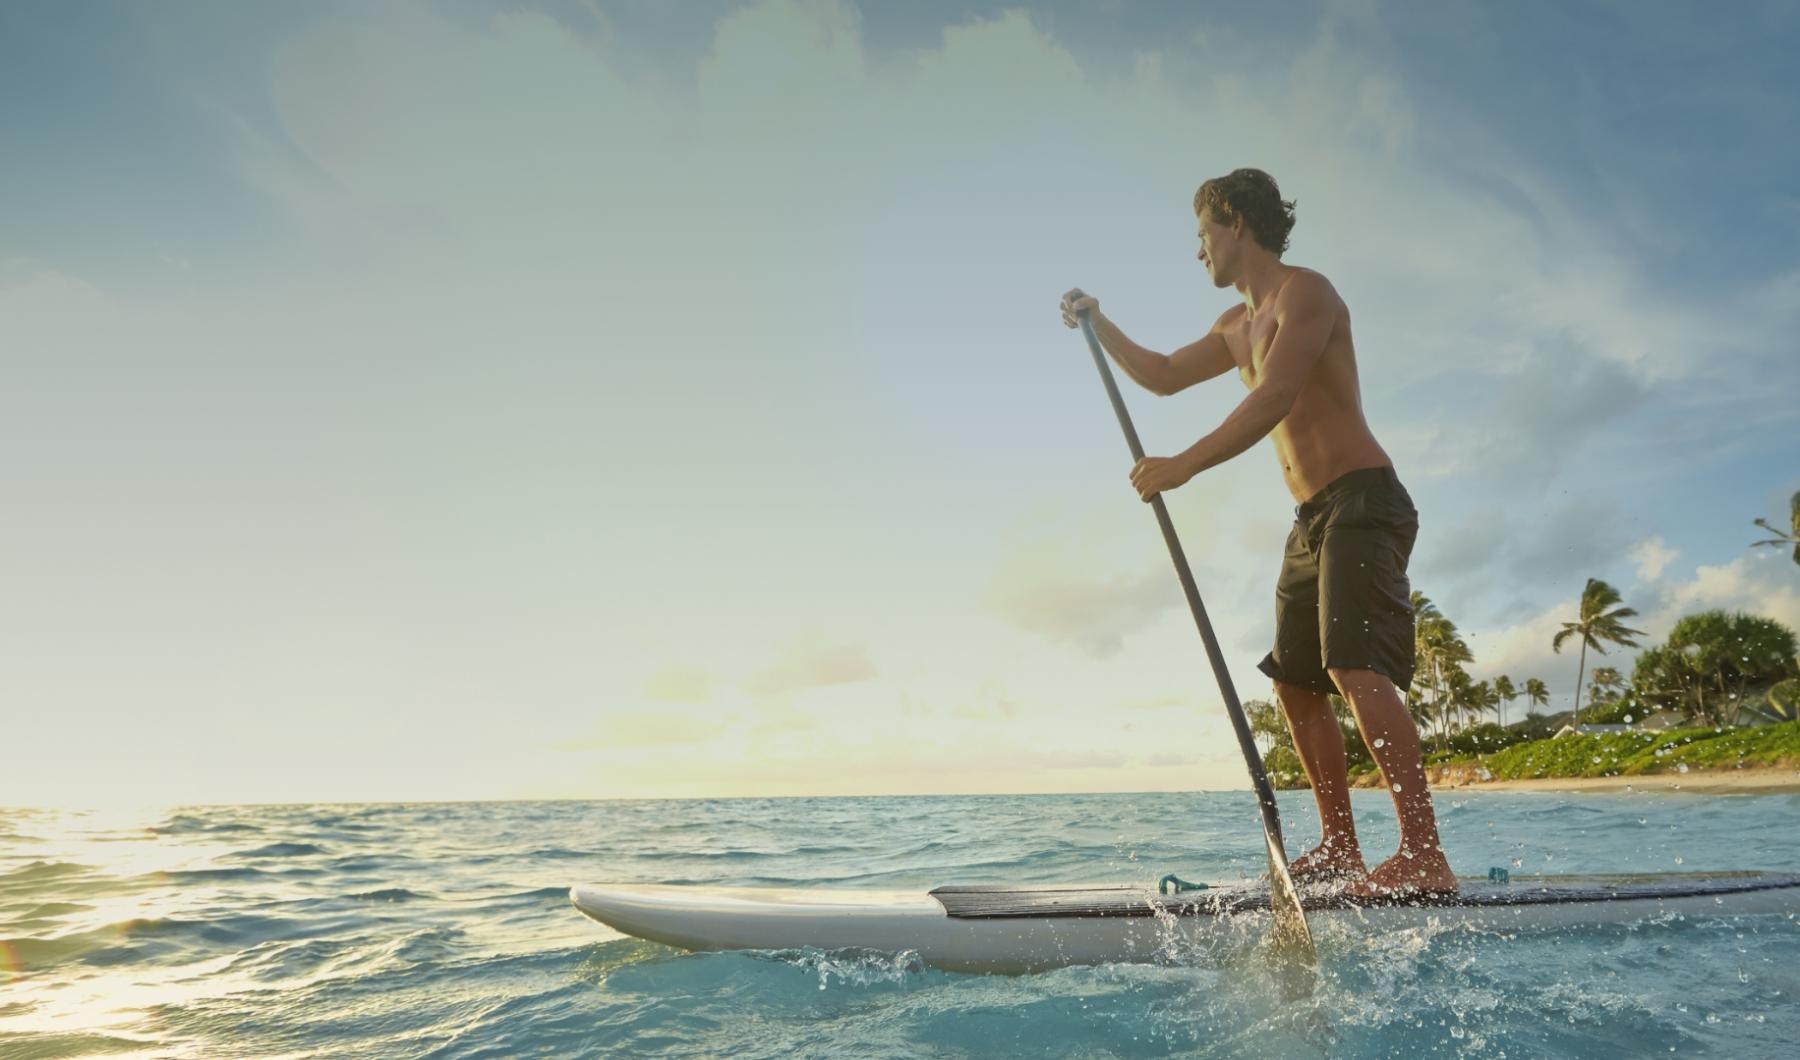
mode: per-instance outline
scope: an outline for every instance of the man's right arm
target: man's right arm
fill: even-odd
[[[1097,300],[1078,289],[1073,289],[1064,296],[1062,304],[1063,320],[1068,327],[1078,327],[1078,313],[1085,312],[1102,347],[1130,378],[1148,390],[1159,395],[1169,395],[1222,374],[1236,366],[1224,336],[1224,327],[1234,310],[1229,309],[1219,317],[1207,335],[1170,355],[1160,354],[1135,344],[1111,321],[1101,313]]]
[[[1128,375],[1151,392],[1164,396],[1172,395],[1196,384],[1219,376],[1235,368],[1236,364],[1221,329],[1224,315],[1203,338],[1181,348],[1171,355],[1158,354],[1135,344],[1107,319],[1095,312],[1095,331],[1105,349]]]
[[[1169,367],[1165,375],[1169,388],[1161,393],[1173,394],[1196,384],[1216,377],[1236,367],[1236,363],[1230,351],[1221,328],[1225,317],[1221,317],[1209,333],[1197,341],[1181,348],[1168,358]]]
[[[1134,343],[1110,320],[1096,310],[1089,314],[1090,322],[1103,348],[1128,376],[1149,391],[1161,395],[1176,392],[1170,387],[1172,363],[1171,357],[1149,350]]]

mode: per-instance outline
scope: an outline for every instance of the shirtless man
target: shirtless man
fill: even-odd
[[[1321,843],[1289,866],[1296,881],[1347,880],[1348,893],[1370,896],[1455,891],[1456,881],[1441,850],[1417,732],[1400,693],[1414,674],[1414,629],[1406,567],[1418,527],[1416,509],[1363,417],[1348,309],[1324,275],[1280,261],[1294,223],[1293,203],[1281,201],[1275,180],[1261,170],[1241,169],[1203,183],[1195,195],[1201,261],[1217,288],[1235,287],[1243,300],[1222,313],[1207,335],[1167,356],[1136,345],[1078,289],[1063,296],[1062,317],[1071,329],[1084,309],[1106,353],[1136,382],[1158,395],[1170,395],[1235,369],[1250,393],[1216,429],[1176,456],[1141,460],[1131,471],[1131,482],[1146,502],[1272,436],[1286,485],[1298,504],[1277,586],[1275,645],[1258,667],[1271,678],[1317,802],[1322,828]],[[1399,822],[1399,851],[1372,870],[1366,870],[1354,825],[1342,736],[1326,696],[1333,690],[1344,697],[1393,797]]]

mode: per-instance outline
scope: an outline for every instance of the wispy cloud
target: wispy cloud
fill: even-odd
[[[755,695],[777,695],[809,689],[867,681],[877,676],[878,670],[860,645],[812,642],[796,643],[773,665],[751,676],[745,683],[746,690]]]
[[[706,701],[710,696],[717,679],[710,671],[697,667],[679,666],[658,671],[645,681],[644,694],[652,700],[674,703],[698,703]]]
[[[1680,555],[1679,551],[1667,547],[1662,537],[1659,535],[1640,542],[1631,549],[1630,556],[1636,566],[1636,571],[1640,580],[1648,582],[1657,580],[1665,569]]]

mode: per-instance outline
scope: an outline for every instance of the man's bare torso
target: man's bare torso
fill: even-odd
[[[1349,470],[1391,465],[1391,460],[1374,437],[1363,415],[1348,309],[1327,282],[1333,324],[1328,342],[1286,416],[1271,433],[1287,487],[1298,502],[1303,502]],[[1245,304],[1232,307],[1221,321],[1221,330],[1246,388],[1257,386],[1263,362],[1275,337],[1283,299],[1295,285],[1285,281],[1274,297],[1251,317]],[[1289,281],[1294,274],[1312,271],[1289,266]]]

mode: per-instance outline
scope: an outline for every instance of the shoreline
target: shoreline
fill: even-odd
[[[1800,771],[1782,767],[1755,768],[1632,775],[1628,776],[1539,778],[1512,780],[1469,780],[1462,778],[1447,778],[1430,782],[1431,790],[1441,792],[1517,791],[1542,792],[1677,792],[1708,795],[1800,793]]]

